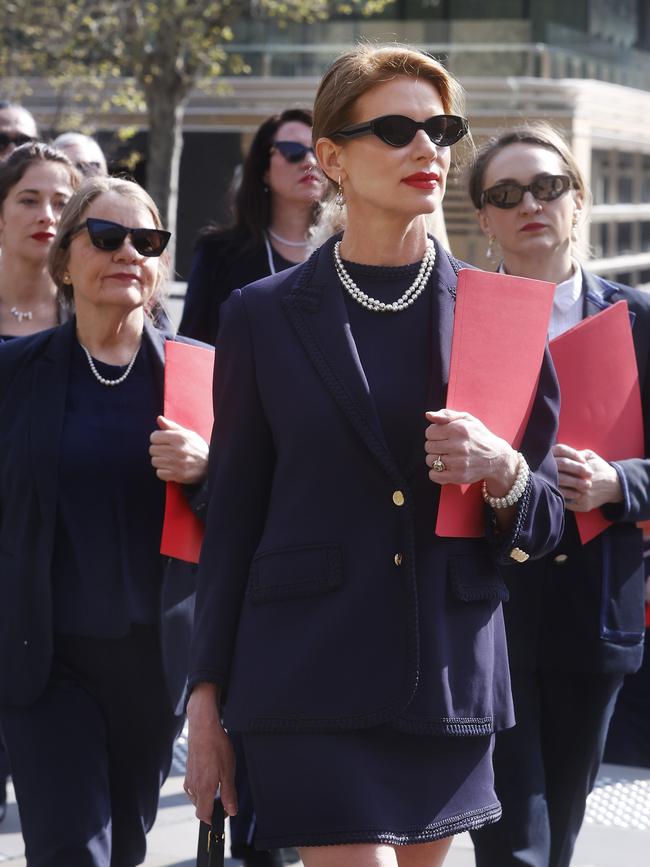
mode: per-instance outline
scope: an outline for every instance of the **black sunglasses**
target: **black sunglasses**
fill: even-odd
[[[33,142],[37,139],[25,134],[15,133],[17,134],[5,133],[0,133],[0,151],[4,151],[9,145],[14,144],[16,147]]]
[[[529,191],[537,201],[552,201],[560,197],[572,187],[572,179],[566,175],[542,174],[533,179],[529,185],[523,185],[515,181],[503,181],[483,191],[480,200],[481,208],[487,203],[502,209],[509,209],[518,205],[522,200],[525,192]]]
[[[287,162],[292,163],[302,162],[309,152],[314,156],[314,148],[295,141],[285,141],[275,141],[272,146],[272,150],[278,151],[284,158]]]
[[[400,115],[389,115],[376,118],[366,122],[345,127],[331,134],[331,137],[352,138],[369,134],[373,134],[389,145],[396,148],[405,146],[411,142],[420,129],[424,130],[434,144],[444,147],[454,144],[469,132],[468,120],[460,116],[443,114],[433,116],[422,122],[416,121],[408,117]]]
[[[89,218],[68,232],[65,247],[69,244],[72,237],[86,228],[93,245],[100,250],[114,252],[120,248],[129,234],[131,237],[133,246],[140,255],[147,257],[159,257],[165,249],[171,236],[170,232],[158,229],[142,228],[129,228],[111,221],[93,218]]]

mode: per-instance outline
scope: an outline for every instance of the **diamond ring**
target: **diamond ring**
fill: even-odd
[[[432,469],[437,472],[443,472],[446,468],[446,464],[441,460],[441,456],[440,454],[432,464]]]

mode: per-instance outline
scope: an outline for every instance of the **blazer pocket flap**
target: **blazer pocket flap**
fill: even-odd
[[[491,562],[475,556],[461,556],[448,559],[448,565],[450,584],[454,595],[462,601],[499,601],[504,602],[509,599],[509,592],[505,583]]]
[[[251,566],[248,596],[254,603],[259,603],[307,597],[324,593],[337,588],[342,585],[342,560],[339,545],[320,545],[280,549],[263,553],[256,556]]]

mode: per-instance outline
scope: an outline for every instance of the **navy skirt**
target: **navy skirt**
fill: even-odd
[[[258,733],[242,735],[257,820],[255,843],[258,848],[365,843],[402,845],[425,843],[498,821],[502,810],[495,793],[492,763],[493,736],[451,737],[406,734],[386,725],[370,729],[328,734]]]

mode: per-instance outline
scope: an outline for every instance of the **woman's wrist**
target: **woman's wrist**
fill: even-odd
[[[188,720],[209,723],[215,720],[220,723],[220,710],[219,706],[220,694],[220,690],[217,684],[206,682],[202,682],[197,684],[192,691],[187,703],[187,712]]]
[[[482,495],[484,502],[494,509],[507,509],[515,505],[522,497],[526,489],[530,473],[528,465],[524,457],[521,453],[515,453],[517,464],[516,475],[511,485],[507,490],[496,492],[489,489],[487,480],[484,480],[482,486]]]
[[[495,461],[493,473],[485,476],[485,481],[491,495],[495,497],[502,497],[510,491],[518,475],[520,464],[520,453],[509,447],[503,453],[498,461]]]

